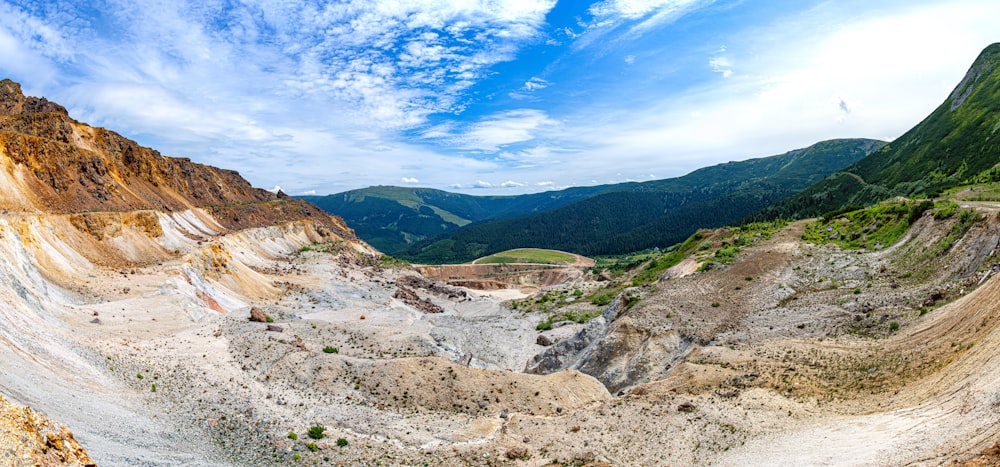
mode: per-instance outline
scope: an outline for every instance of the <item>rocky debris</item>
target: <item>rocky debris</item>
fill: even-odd
[[[536,344],[547,347],[553,345],[555,342],[548,336],[544,334],[539,334],[536,340]]]
[[[257,307],[252,307],[250,311],[250,321],[257,322],[267,322],[267,316],[265,312],[261,308]]]
[[[984,450],[977,456],[964,461],[955,460],[951,462],[950,467],[983,467],[1000,465],[1000,442],[997,442],[991,447]]]
[[[677,411],[683,413],[690,413],[696,411],[696,406],[692,403],[689,400],[678,405]]]
[[[268,324],[266,329],[268,330],[266,331],[277,332],[283,332],[283,327],[273,324]]]
[[[930,307],[935,306],[936,303],[944,298],[944,292],[937,290],[932,293],[923,301],[922,306],[926,307]]]
[[[397,291],[391,296],[402,301],[408,305],[417,309],[425,313],[442,313],[444,309],[425,298],[421,299],[413,290],[399,284]]]
[[[451,300],[464,300],[468,298],[468,294],[465,290],[455,287],[445,285],[428,279],[423,277],[411,275],[408,275],[397,278],[396,285],[413,289],[422,289],[447,298]]]
[[[525,372],[535,374],[550,374],[568,368],[573,368],[578,364],[592,358],[598,343],[607,335],[612,322],[617,318],[619,313],[627,304],[624,294],[619,294],[604,311],[601,316],[591,320],[573,336],[554,343],[543,351],[533,356],[526,366]]]
[[[42,465],[96,466],[95,462],[90,458],[86,450],[77,442],[72,433],[63,426],[28,408],[15,405],[0,396],[0,462],[4,465]]]

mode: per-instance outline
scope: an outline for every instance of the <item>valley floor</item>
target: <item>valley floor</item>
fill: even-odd
[[[639,302],[625,307],[619,298],[599,319],[559,329],[560,342],[548,348],[537,344],[535,326],[544,317],[509,309],[501,297],[422,281],[406,268],[386,266],[365,250],[320,241],[307,224],[212,235],[162,221],[168,232],[175,228],[174,253],[151,260],[100,265],[78,253],[73,238],[47,233],[57,220],[10,217],[0,220],[0,261],[4,262],[0,302],[0,394],[66,424],[99,465],[509,465],[695,465],[938,465],[977,454],[1000,440],[1000,279],[992,276],[1000,225],[992,208],[980,205],[982,219],[947,254],[927,259],[920,253],[939,243],[951,224],[924,216],[899,243],[876,251],[850,251],[802,242],[803,223],[797,223],[743,251],[734,265],[702,273],[682,264],[683,273],[633,291]],[[307,434],[317,424],[325,428],[325,437],[313,441]],[[268,316],[262,323],[248,320],[253,307]],[[426,302],[440,307],[441,313],[428,313]],[[119,239],[118,250],[136,248]]]

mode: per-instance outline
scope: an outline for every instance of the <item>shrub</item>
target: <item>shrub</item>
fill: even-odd
[[[274,321],[274,319],[268,315],[265,318],[266,322],[269,323],[273,323]]]
[[[895,331],[899,329],[899,323],[895,321],[891,321],[889,325],[889,329],[892,331]]]
[[[348,441],[344,438],[338,438],[336,442],[338,447],[345,447],[348,445]]]
[[[336,354],[339,353],[339,349],[335,347],[330,346],[326,346],[322,349],[324,353],[332,353]]]
[[[715,308],[720,307],[720,303],[716,302],[713,302],[711,305],[711,307]]]
[[[287,437],[292,440],[298,440],[298,436],[294,431],[290,431]]]
[[[309,438],[316,439],[321,439],[325,436],[324,434],[326,430],[324,426],[318,424],[310,427],[308,433]]]
[[[310,451],[314,452],[318,451],[319,447],[318,446],[315,442],[310,442],[306,444],[306,446]]]
[[[298,453],[294,453],[293,456],[293,460],[297,461],[301,460],[301,455]]]

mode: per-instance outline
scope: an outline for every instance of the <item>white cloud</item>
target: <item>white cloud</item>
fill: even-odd
[[[419,181],[417,178],[409,177],[405,177],[401,178],[402,183],[413,184],[419,183]]]
[[[317,195],[317,191],[315,190],[306,190],[301,193],[302,196],[312,196]]]
[[[551,84],[547,81],[538,77],[534,77],[524,83],[523,89],[529,91],[534,91],[546,88]]]
[[[492,188],[493,186],[494,185],[490,183],[482,180],[477,180],[475,183],[471,184],[472,189],[473,188]]]
[[[466,132],[459,137],[461,146],[468,149],[477,149],[494,152],[507,145],[534,140],[536,135],[542,131],[558,125],[557,121],[550,119],[544,111],[535,109],[520,109],[503,112],[489,117],[475,124]]]
[[[663,10],[673,11],[684,10],[701,3],[700,0],[605,0],[592,5],[589,10],[591,14],[597,17],[618,16],[629,19],[636,19],[641,18],[651,13],[665,11]]]
[[[535,185],[541,187],[550,187],[554,186],[554,182],[550,180],[546,180],[548,181],[541,181],[536,183]]]
[[[630,55],[625,56],[624,60],[626,64],[627,64],[631,65],[635,63],[635,56],[630,54]]]
[[[514,188],[521,187],[525,186],[525,184],[510,180],[503,182],[500,186],[504,188]]]
[[[725,57],[720,56],[718,57],[714,57],[709,61],[709,65],[714,72],[721,73],[724,78],[729,78],[732,74],[732,69],[733,65],[730,60]]]

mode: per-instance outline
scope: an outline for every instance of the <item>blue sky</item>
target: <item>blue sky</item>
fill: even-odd
[[[237,170],[259,188],[281,187],[290,194],[326,194],[372,185],[423,186],[477,194],[516,194],[571,186],[673,177],[716,163],[777,154],[827,139],[844,137],[895,138],[921,120],[948,95],[983,48],[999,39],[1000,2],[994,0],[888,1],[617,0],[581,1],[529,0],[396,0],[386,1],[184,0],[0,1],[0,75],[22,83],[25,92],[64,104],[78,120],[112,129],[166,154]]]

